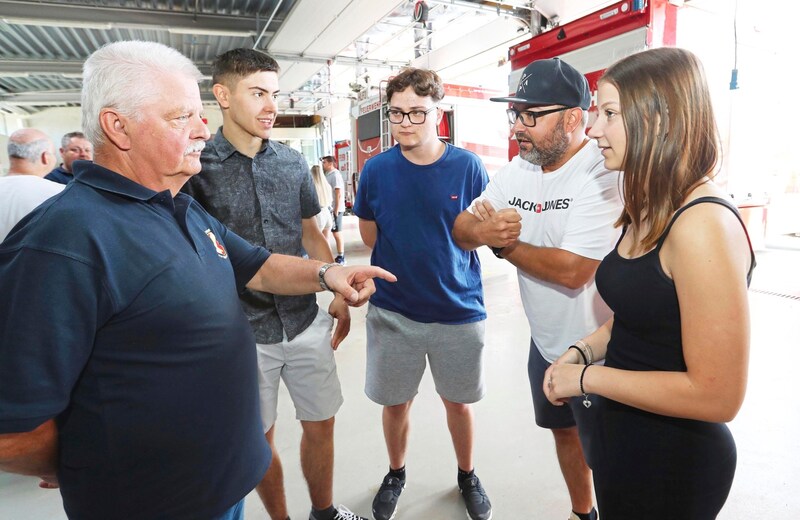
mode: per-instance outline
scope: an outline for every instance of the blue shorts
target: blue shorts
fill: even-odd
[[[536,424],[542,428],[557,429],[575,427],[576,423],[571,405],[555,406],[546,398],[543,389],[544,374],[551,364],[542,356],[531,338],[528,365],[528,372],[535,415]]]

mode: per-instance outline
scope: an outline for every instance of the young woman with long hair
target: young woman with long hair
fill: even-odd
[[[617,223],[623,233],[615,249],[603,260],[596,274],[597,289],[614,313],[608,323],[567,350],[545,375],[544,388],[551,402],[560,403],[576,395],[585,407],[578,421],[587,460],[593,470],[600,517],[606,520],[653,519],[714,520],[728,497],[736,465],[736,446],[726,423],[735,417],[745,396],[750,331],[747,289],[755,260],[742,219],[724,192],[712,182],[719,160],[719,138],[702,65],[694,54],[680,48],[659,48],[632,55],[610,66],[598,83],[599,117],[589,133],[603,150],[606,168],[622,170],[624,210]],[[604,358],[605,366],[592,363]]]

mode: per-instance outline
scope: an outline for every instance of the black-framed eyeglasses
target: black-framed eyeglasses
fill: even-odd
[[[537,118],[550,114],[566,110],[574,107],[563,107],[559,108],[540,111],[527,111],[529,110],[519,111],[513,108],[506,109],[509,124],[514,125],[519,118],[525,127],[535,127]]]
[[[418,125],[424,124],[426,120],[427,114],[437,109],[437,106],[434,106],[429,109],[424,111],[422,110],[413,110],[408,112],[404,112],[396,109],[386,108],[386,116],[392,124],[402,124],[403,120],[407,116],[411,124]]]

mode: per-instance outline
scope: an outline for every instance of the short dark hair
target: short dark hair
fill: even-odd
[[[61,143],[61,148],[66,148],[70,145],[70,140],[73,138],[87,139],[84,133],[79,131],[74,131],[65,134],[62,138]]]
[[[386,89],[386,101],[390,101],[394,93],[401,92],[411,86],[419,97],[431,97],[434,102],[439,102],[444,96],[444,87],[441,78],[433,70],[413,68],[405,68],[398,74],[389,80]]]
[[[333,156],[328,155],[321,157],[321,161],[329,162],[335,164],[335,160],[333,157]]]
[[[279,72],[280,68],[276,60],[267,54],[258,50],[246,48],[238,48],[226,52],[217,56],[212,65],[212,82],[215,84],[220,83],[231,87],[231,82],[235,82],[242,78],[257,72]]]

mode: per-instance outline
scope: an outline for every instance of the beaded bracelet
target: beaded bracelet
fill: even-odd
[[[582,370],[580,377],[579,384],[580,390],[583,395],[583,399],[582,404],[588,409],[592,404],[587,394],[584,389],[583,380],[584,380],[584,376],[589,366],[593,366],[590,364],[586,364]]]

